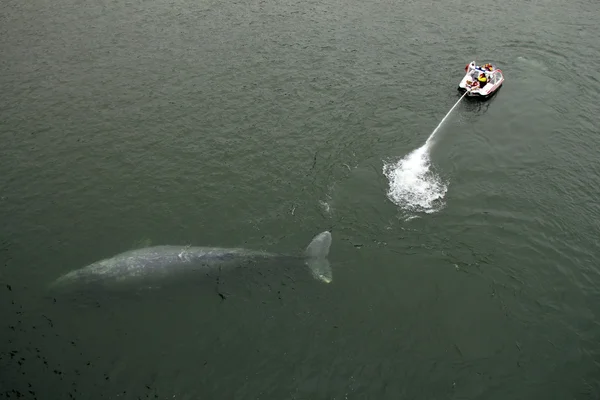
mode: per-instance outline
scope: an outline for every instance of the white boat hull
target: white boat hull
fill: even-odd
[[[466,92],[468,97],[474,97],[487,98],[493,95],[502,85],[504,81],[504,77],[501,70],[493,66],[492,70],[488,71],[476,65],[474,60],[465,67],[466,73],[458,85],[458,90],[462,92]],[[488,83],[481,88],[477,80],[480,73],[484,73],[488,79]]]

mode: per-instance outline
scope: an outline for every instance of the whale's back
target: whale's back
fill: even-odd
[[[332,240],[330,231],[324,231],[314,237],[302,255],[296,256],[282,255],[239,248],[200,247],[166,245],[130,250],[93,263],[85,267],[68,273],[59,278],[51,284],[51,288],[77,287],[85,286],[120,287],[142,283],[141,285],[160,286],[173,279],[179,280],[183,276],[188,282],[195,282],[195,277],[210,276],[217,277],[217,282],[222,282],[221,277],[223,272],[234,269],[243,273],[236,275],[237,280],[251,283],[255,276],[277,278],[283,276],[293,279],[302,279],[302,275],[294,276],[298,270],[305,274],[308,269],[314,279],[328,283],[332,281],[332,271],[327,259]],[[244,275],[243,271],[248,271],[249,275]]]
[[[53,286],[58,287],[74,283],[81,284],[106,285],[125,283],[131,283],[142,280],[149,281],[163,281],[169,278],[175,278],[181,275],[194,273],[205,274],[216,269],[220,270],[250,265],[253,261],[279,257],[269,253],[238,248],[194,247],[186,247],[165,245],[127,251],[110,258],[98,261],[80,269],[69,272],[56,280]]]

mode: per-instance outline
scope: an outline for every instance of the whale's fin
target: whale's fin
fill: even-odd
[[[314,278],[323,282],[328,283],[332,282],[332,270],[329,262],[327,258],[329,254],[330,247],[332,242],[332,237],[330,231],[324,231],[313,238],[311,242],[307,247],[304,254],[306,264],[309,268]]]

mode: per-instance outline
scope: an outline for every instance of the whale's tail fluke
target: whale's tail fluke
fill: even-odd
[[[307,247],[304,254],[306,264],[309,268],[314,278],[323,282],[328,283],[332,282],[332,270],[329,262],[327,258],[329,254],[330,247],[332,242],[332,237],[330,231],[324,231],[314,237],[311,242]]]

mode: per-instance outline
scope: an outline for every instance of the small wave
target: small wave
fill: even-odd
[[[331,210],[331,206],[328,201],[319,200],[319,203],[322,209],[325,213],[329,214]]]
[[[383,172],[389,182],[389,188],[387,194],[388,199],[406,211],[414,213],[417,212],[432,213],[440,210],[445,205],[443,199],[447,191],[447,185],[435,172],[432,168],[429,153],[429,145],[427,144],[410,153],[399,161],[392,163],[384,163]]]

